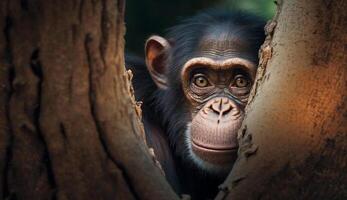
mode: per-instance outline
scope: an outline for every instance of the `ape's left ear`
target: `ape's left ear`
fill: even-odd
[[[169,42],[164,38],[159,36],[151,36],[147,41],[145,46],[146,62],[147,68],[151,74],[152,78],[158,87],[162,89],[167,89],[168,85],[167,86],[168,82],[166,74],[166,60],[168,52],[169,52],[170,46]]]

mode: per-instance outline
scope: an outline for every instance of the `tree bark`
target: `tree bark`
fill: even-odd
[[[268,24],[266,28],[268,37],[262,48],[260,66],[255,87],[247,109],[247,114],[239,135],[240,146],[239,158],[230,175],[221,187],[221,191],[216,199],[347,199],[347,67],[347,1],[343,0],[290,0],[278,2],[278,12],[273,21]]]
[[[124,71],[124,26],[123,22],[124,8],[124,0],[58,0],[1,0],[0,8],[0,88],[0,198],[7,199],[138,199],[178,199],[153,161],[153,157],[149,153],[143,139],[143,130],[140,120],[140,111],[133,98],[130,83],[131,73]]]

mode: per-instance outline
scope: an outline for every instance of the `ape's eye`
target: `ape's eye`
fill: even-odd
[[[199,87],[205,87],[209,86],[209,82],[207,78],[203,75],[196,75],[193,80],[194,84]]]
[[[249,82],[247,78],[243,76],[239,76],[241,77],[237,77],[235,81],[236,88],[237,87],[244,87],[248,86]]]

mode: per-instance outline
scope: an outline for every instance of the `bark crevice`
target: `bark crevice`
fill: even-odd
[[[11,50],[10,39],[10,30],[12,26],[12,22],[10,17],[4,14],[5,18],[3,33],[4,41],[3,47],[4,45],[4,67],[6,68],[3,73],[6,73],[3,75],[4,83],[3,89],[4,93],[4,106],[2,111],[4,116],[3,128],[2,126],[4,136],[3,137],[4,141],[3,145],[5,145],[4,150],[4,154],[2,158],[4,160],[0,166],[2,171],[0,171],[2,179],[0,186],[2,187],[0,190],[0,197],[4,199],[11,196],[8,184],[8,180],[9,164],[12,157],[12,153],[11,149],[13,142],[11,123],[9,111],[10,101],[13,92],[12,83],[15,77],[15,72],[13,66]],[[6,2],[6,11],[8,10]],[[5,10],[2,11],[5,12]]]
[[[87,34],[85,40],[85,48],[89,70],[89,99],[91,107],[91,114],[93,122],[95,125],[100,143],[107,156],[122,172],[122,177],[124,178],[125,182],[133,195],[135,199],[140,199],[131,184],[130,178],[127,176],[127,172],[126,169],[121,163],[114,159],[107,146],[107,143],[103,140],[106,139],[102,136],[106,134],[105,131],[104,133],[102,126],[98,123],[100,123],[97,118],[97,103],[95,95],[95,91],[97,90],[95,87],[95,79],[96,79],[104,74],[104,72],[99,72],[96,68],[100,67],[100,65],[96,66],[95,61],[96,59],[91,56],[96,54],[93,50],[93,46],[91,46],[93,41],[91,34]],[[103,65],[107,64],[103,60],[102,65]],[[99,47],[103,46],[100,43]]]

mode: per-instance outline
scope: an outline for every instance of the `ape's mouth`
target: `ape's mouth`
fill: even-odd
[[[200,150],[208,152],[216,152],[229,154],[227,153],[233,153],[237,152],[238,148],[238,145],[219,146],[215,145],[213,146],[205,144],[200,144],[202,143],[197,142],[192,139],[192,145],[196,148],[200,149]]]
[[[226,167],[229,169],[230,165],[231,167],[235,161],[237,157],[238,146],[236,145],[230,146],[232,145],[222,147],[205,145],[200,145],[202,144],[197,143],[193,140],[191,140],[191,142],[192,152],[198,157],[202,160],[213,165],[213,166]]]

